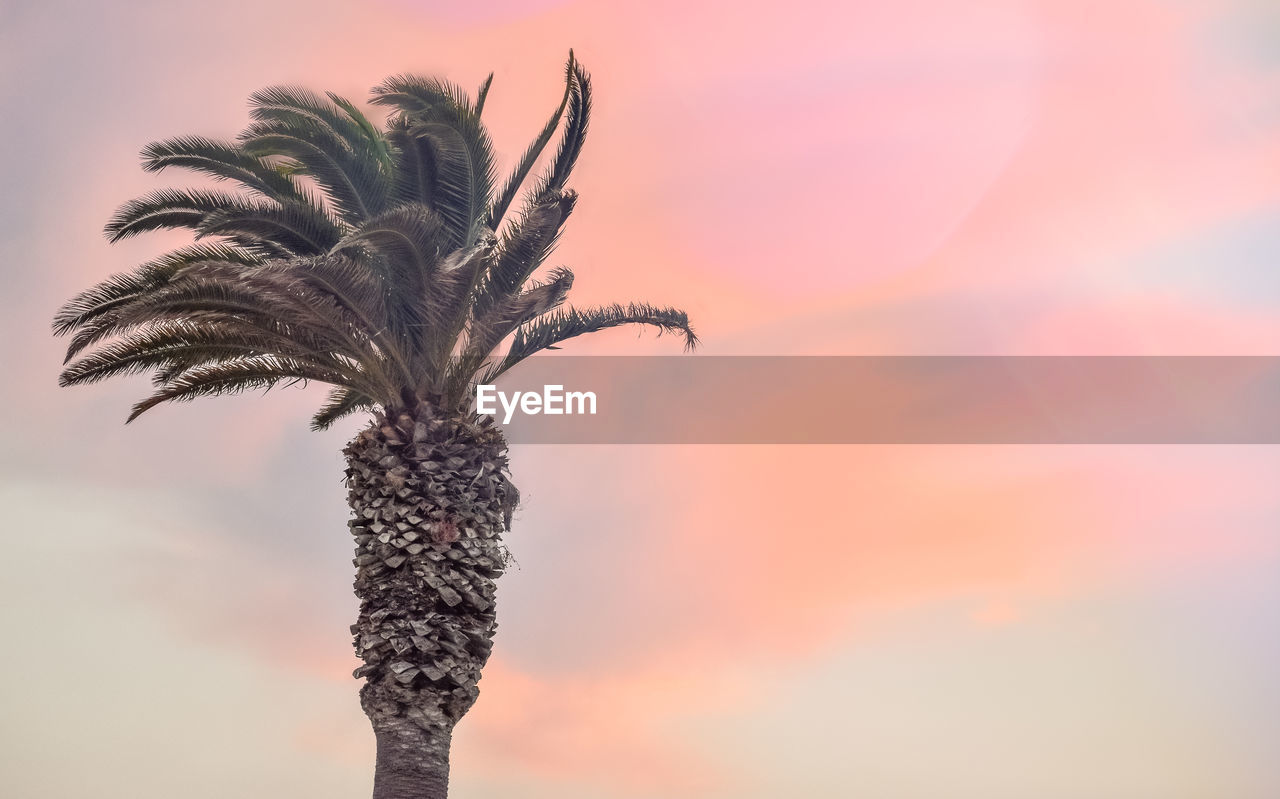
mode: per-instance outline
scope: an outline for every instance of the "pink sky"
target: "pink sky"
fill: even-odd
[[[255,1],[204,5],[142,2],[88,9],[57,2],[0,10],[0,96],[15,122],[0,132],[7,189],[0,198],[0,247],[11,283],[4,297],[11,431],[2,460],[9,511],[0,608],[15,646],[0,691],[0,793],[19,797],[344,796],[367,791],[373,746],[356,700],[347,627],[354,613],[338,450],[357,425],[319,436],[305,431],[314,391],[162,409],[125,430],[120,423],[143,380],[57,391],[58,345],[46,333],[55,306],[73,292],[182,240],[162,235],[107,248],[99,228],[119,202],[180,177],[142,173],[135,154],[148,141],[183,133],[230,136],[246,121],[244,97],[261,86],[291,81],[357,98],[391,72],[442,73],[470,87],[497,71],[486,114],[507,164],[554,106],[562,61],[571,45],[593,74],[599,103],[575,186],[583,196],[556,260],[575,267],[579,302],[639,299],[687,307],[710,354],[1280,354],[1280,20],[1265,2],[1155,2],[655,3],[459,3]],[[503,579],[497,652],[454,748],[459,796],[660,797],[886,796],[949,799],[1066,795],[1078,799],[1266,799],[1280,793],[1277,589],[1280,455],[1267,447],[520,447],[512,454],[526,502],[510,541],[521,567]],[[673,341],[616,332],[583,343],[574,352],[674,353]]]

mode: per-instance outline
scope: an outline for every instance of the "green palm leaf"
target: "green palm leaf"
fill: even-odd
[[[354,153],[363,152],[386,155],[385,143],[380,133],[365,116],[349,101],[331,92],[327,92],[324,98],[304,88],[288,86],[275,86],[255,92],[250,98],[250,115],[256,122],[277,123],[282,127],[298,130],[313,130],[327,139],[341,144]]]
[[[157,172],[169,167],[179,167],[199,172],[220,180],[232,180],[267,197],[283,202],[310,202],[309,196],[298,187],[292,178],[263,159],[249,153],[232,143],[196,136],[176,138],[150,144],[142,151],[143,169],[149,172]]]
[[[194,189],[190,190],[161,189],[147,194],[126,203],[117,210],[104,228],[110,242],[115,242],[147,231],[182,228],[196,229],[209,214],[228,209],[241,209],[254,207],[251,202],[242,196],[224,191]]]
[[[345,231],[340,223],[332,219],[321,208],[293,203],[285,205],[262,202],[218,209],[208,212],[195,228],[198,238],[209,236],[223,236],[243,246],[254,247],[274,246],[294,255],[324,254],[340,241]]]
[[[352,225],[384,210],[390,202],[393,182],[375,147],[366,145],[354,150],[348,140],[334,133],[328,127],[300,118],[266,119],[253,122],[240,134],[239,141],[244,150],[259,157],[285,159],[297,171],[312,178],[320,186],[339,217]]]
[[[420,149],[428,147],[428,152],[418,157],[422,164],[431,164],[433,180],[424,199],[445,221],[452,232],[454,247],[473,245],[484,227],[495,178],[495,155],[488,134],[465,92],[454,84],[436,79],[402,75],[388,79],[373,90],[373,103],[397,108],[403,123],[401,141]]]

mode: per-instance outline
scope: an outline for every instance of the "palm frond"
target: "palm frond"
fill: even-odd
[[[372,218],[334,245],[332,253],[361,250],[376,256],[375,265],[390,269],[387,276],[397,288],[406,289],[420,287],[437,268],[441,259],[449,250],[442,221],[429,207],[419,204],[405,204]]]
[[[384,167],[390,169],[392,164],[389,146],[384,135],[354,103],[332,92],[325,92],[328,99],[341,109],[360,129],[366,144]]]
[[[367,149],[376,151],[381,143],[381,135],[351,102],[329,91],[324,98],[305,88],[293,86],[274,86],[253,93],[250,97],[250,116],[257,122],[279,123],[283,127],[296,130],[311,129],[355,152]]]
[[[425,200],[444,220],[452,232],[454,247],[469,246],[475,242],[484,226],[495,179],[495,157],[492,142],[465,92],[455,85],[441,80],[403,75],[391,78],[373,90],[372,102],[397,108],[407,123],[400,138],[417,139],[412,144],[419,148],[430,147],[426,157],[418,156],[419,162],[432,164],[433,181]]]
[[[553,136],[574,90],[576,63],[571,50],[566,68],[565,92],[559,105],[539,134],[525,151],[495,199],[489,213],[487,225],[492,229],[496,230],[536,162]]]
[[[562,304],[573,284],[574,276],[570,270],[562,268],[553,270],[546,281],[532,285],[515,297],[509,298],[492,308],[483,316],[473,321],[468,333],[467,356],[481,360],[489,356],[496,347],[519,326],[530,320],[547,313]]]
[[[391,147],[395,171],[394,197],[397,203],[421,203],[433,208],[436,189],[437,173],[435,150],[430,141],[421,139],[410,132],[411,126],[403,117],[397,116],[389,119],[386,137]]]
[[[391,200],[393,180],[376,147],[366,142],[355,150],[348,140],[332,132],[329,127],[301,117],[261,119],[252,123],[239,135],[240,146],[246,151],[262,158],[283,158],[292,163],[294,170],[313,179],[320,187],[338,215],[346,222],[355,224],[384,210]],[[360,126],[352,122],[351,126],[358,130]]]
[[[118,311],[114,321],[122,333],[157,321],[190,319],[250,326],[260,333],[294,341],[312,351],[340,355],[373,367],[380,357],[359,319],[343,311],[332,298],[302,285],[287,274],[271,273],[265,267],[237,270],[211,263],[197,265],[179,281],[136,300]]]
[[[340,223],[315,206],[292,203],[282,205],[274,203],[258,202],[209,212],[196,227],[197,238],[214,235],[227,237],[235,242],[249,245],[258,244],[274,244],[295,255],[309,255],[325,253],[342,239],[345,231]]]
[[[110,242],[115,242],[147,231],[182,228],[196,229],[209,214],[229,209],[243,209],[253,207],[253,202],[241,195],[224,191],[195,189],[186,190],[162,189],[151,192],[121,205],[103,229]]]
[[[486,99],[494,78],[494,73],[490,72],[479,88],[477,93],[477,97],[475,105],[475,112],[476,116],[481,116]]]
[[[563,191],[584,145],[588,129],[592,99],[590,77],[576,60],[569,66],[573,75],[565,130],[555,158],[545,171],[527,200],[531,203],[540,202]]]
[[[407,353],[405,366],[410,371],[422,371],[428,379],[438,373],[441,363],[443,334],[451,320],[450,312],[463,290],[458,287],[467,278],[462,267],[471,253],[484,247],[450,250],[449,232],[441,217],[422,204],[405,204],[371,220],[336,246],[332,254],[352,257],[382,281],[385,316],[390,333]]]
[[[131,413],[126,421],[131,422],[150,409],[167,401],[186,401],[202,396],[236,394],[255,389],[268,389],[282,382],[302,382],[313,381],[348,387],[344,375],[290,358],[264,355],[244,358],[188,370],[150,397],[134,405]]]
[[[59,383],[64,386],[97,382],[108,377],[139,373],[151,369],[179,364],[188,369],[202,364],[256,355],[278,355],[290,357],[317,367],[342,371],[350,367],[327,352],[309,350],[298,341],[285,335],[274,334],[229,320],[219,321],[182,319],[156,321],[140,330],[108,344],[70,365],[60,374]],[[349,376],[354,383],[362,379],[357,371]]]
[[[518,329],[508,354],[499,361],[482,382],[487,382],[508,370],[529,356],[575,337],[622,325],[639,324],[656,327],[659,333],[678,333],[684,337],[686,351],[692,351],[699,342],[684,311],[634,303],[625,306],[618,304],[584,310],[570,308],[554,312],[532,321]]]
[[[495,306],[518,294],[524,284],[536,271],[553,250],[565,222],[576,202],[577,195],[571,191],[549,198],[527,209],[520,219],[503,234],[495,263],[483,276],[482,282],[477,289],[472,311],[472,318],[481,318]]]
[[[162,287],[183,268],[202,261],[219,261],[251,265],[261,263],[261,259],[252,253],[237,247],[223,243],[201,243],[176,250],[139,266],[133,272],[117,274],[76,296],[63,305],[54,318],[54,335],[64,335],[148,292]]]
[[[246,152],[232,142],[219,141],[199,136],[185,136],[152,143],[142,150],[143,170],[150,172],[157,172],[169,167],[179,167],[199,172],[220,180],[233,180],[267,197],[284,202],[305,202],[310,199],[290,177],[263,159]]]
[[[332,390],[325,403],[312,418],[311,427],[315,432],[327,429],[338,420],[348,415],[364,410],[372,410],[377,404],[374,400],[352,389],[339,387]]]
[[[459,85],[446,80],[427,76],[400,74],[388,78],[372,90],[372,102],[378,105],[391,106],[407,117],[429,117],[443,108],[452,112],[474,114],[474,108],[468,95]]]
[[[450,317],[447,325],[441,329],[445,339],[441,343],[444,348],[450,348],[470,318],[470,309],[482,277],[493,265],[496,256],[498,241],[489,229],[484,229],[474,246],[454,250],[441,263],[437,295],[442,315]]]
[[[297,319],[298,325],[310,325],[301,332],[321,332],[326,343],[317,345],[358,362],[376,383],[373,393],[383,396],[396,396],[398,386],[412,385],[414,381],[413,358],[420,344],[414,335],[411,310],[408,321],[396,318],[398,294],[378,275],[361,268],[361,263],[332,254],[323,257],[272,262],[240,278],[244,286],[283,303],[278,312],[286,319]]]
[[[362,326],[369,331],[371,338],[377,338],[377,331],[384,330],[389,324],[386,305],[387,285],[361,263],[338,254],[332,253],[322,257],[285,262],[269,268],[286,270],[289,274],[309,287],[330,297],[347,312],[358,318]]]

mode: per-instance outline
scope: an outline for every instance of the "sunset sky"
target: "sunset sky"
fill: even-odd
[[[638,299],[687,308],[709,354],[1280,355],[1280,12],[1271,0],[654,2],[230,0],[211,3],[0,0],[0,264],[7,431],[0,457],[4,552],[0,560],[0,795],[22,799],[204,799],[367,796],[375,744],[357,699],[348,626],[356,617],[340,450],[360,420],[319,435],[306,429],[318,388],[162,408],[124,428],[145,377],[62,391],[55,384],[64,345],[48,333],[54,309],[76,291],[186,240],[158,233],[108,247],[100,228],[121,202],[186,176],[142,173],[137,153],[149,141],[187,133],[230,138],[247,122],[246,96],[263,86],[292,82],[358,99],[390,73],[438,73],[471,88],[497,73],[484,113],[507,166],[555,107],[570,46],[592,74],[598,102],[574,186],[582,196],[554,262],[573,266],[578,304]],[[1275,799],[1280,788],[1280,450],[1274,447],[968,446],[519,446],[511,453],[524,504],[508,541],[519,564],[499,584],[499,635],[476,705],[455,734],[452,795],[477,799],[838,799]],[[574,353],[676,354],[675,340],[618,331],[574,342]]]

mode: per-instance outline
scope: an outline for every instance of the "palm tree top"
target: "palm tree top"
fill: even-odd
[[[110,242],[161,229],[191,229],[196,242],[105,280],[70,300],[55,317],[54,332],[71,336],[61,385],[90,383],[115,375],[152,372],[155,393],[135,405],[128,421],[160,403],[316,380],[334,387],[311,423],[317,430],[359,410],[411,408],[425,402],[448,414],[467,411],[476,383],[488,383],[531,355],[581,335],[625,324],[642,324],[682,335],[687,350],[698,342],[685,312],[638,303],[579,309],[563,306],[574,275],[563,266],[544,270],[578,197],[566,186],[586,140],[591,106],[591,80],[571,52],[565,70],[565,92],[554,112],[505,178],[498,180],[494,147],[481,117],[493,76],[485,80],[474,99],[448,80],[396,75],[373,89],[371,102],[391,111],[384,125],[375,125],[350,100],[286,85],[262,90],[250,96],[250,123],[234,141],[188,136],[152,143],[141,152],[145,171],[184,168],[214,179],[216,188],[157,190],[124,204],[105,226]],[[541,158],[559,131],[559,144],[548,159]]]

